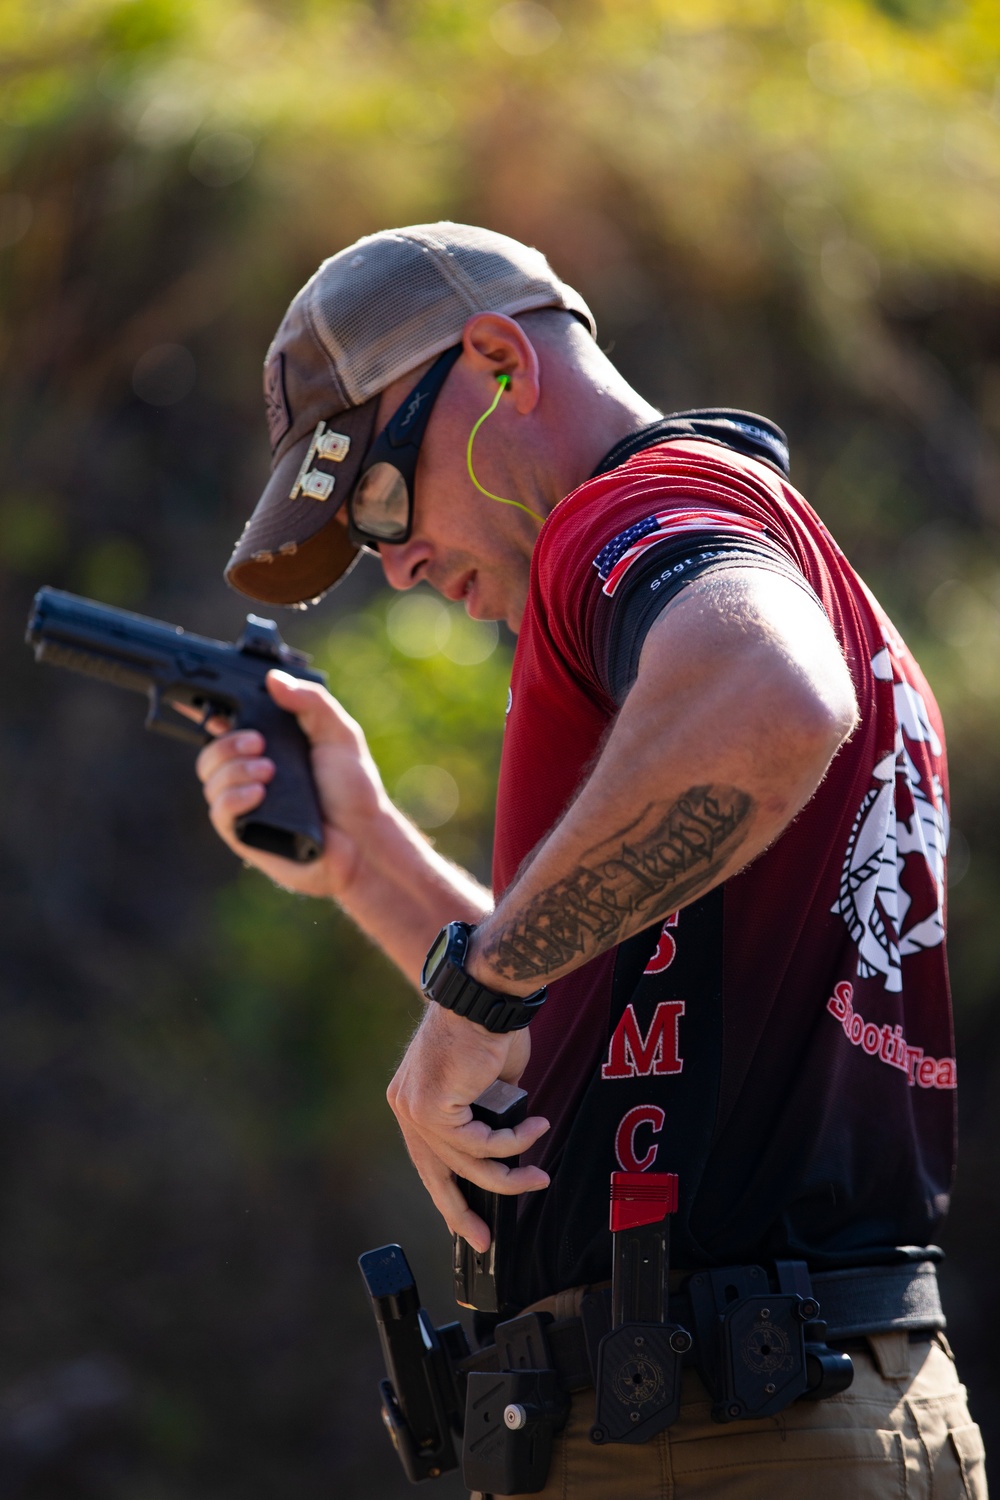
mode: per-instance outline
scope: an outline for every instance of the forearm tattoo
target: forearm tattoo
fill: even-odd
[[[574,872],[535,896],[521,916],[487,941],[482,953],[502,975],[516,981],[543,977],[602,951],[691,900],[709,887],[747,835],[754,804],[749,794],[731,786],[711,785],[692,787],[665,811],[662,804],[650,803],[630,827],[588,850]]]

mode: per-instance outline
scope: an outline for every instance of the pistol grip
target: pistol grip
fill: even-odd
[[[308,863],[319,857],[323,849],[323,822],[311,770],[309,742],[294,716],[275,705],[262,679],[257,696],[249,703],[241,705],[238,727],[254,728],[264,736],[267,754],[275,766],[275,774],[260,805],[235,821],[236,835],[247,845],[302,863]]]

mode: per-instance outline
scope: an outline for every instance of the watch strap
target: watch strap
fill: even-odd
[[[421,987],[425,997],[496,1034],[526,1027],[545,1002],[545,987],[525,997],[515,996],[493,990],[474,979],[446,952],[430,975],[424,970]],[[462,957],[472,929],[470,924],[455,922],[445,930],[456,938],[463,934]],[[456,944],[449,942],[449,951]]]

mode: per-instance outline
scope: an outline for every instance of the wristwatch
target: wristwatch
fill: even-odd
[[[502,1033],[525,1027],[544,1004],[547,992],[545,986],[525,997],[504,994],[487,988],[465,972],[464,966],[473,927],[468,922],[454,921],[443,928],[429,949],[421,975],[421,988],[425,997],[495,1033]]]

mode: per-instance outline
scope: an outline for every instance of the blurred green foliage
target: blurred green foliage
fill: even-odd
[[[384,1133],[387,1122],[382,1089],[373,1080],[390,1078],[404,1039],[419,1017],[420,1000],[387,963],[328,910],[274,889],[250,873],[219,894],[217,974],[214,983],[218,1023],[240,1065],[273,1073],[276,1058],[281,1060],[283,1089],[276,1109],[265,1115],[255,1099],[256,1126],[265,1142],[283,1144],[283,1134],[324,1154],[362,1130]],[[423,591],[388,603],[383,595],[318,638],[316,661],[347,708],[364,726],[387,787],[405,807],[407,781],[412,789],[410,811],[418,825],[440,829],[440,850],[489,881],[484,852],[499,761],[499,738],[509,683],[510,651],[498,649],[496,627],[470,621],[463,611]],[[449,792],[443,810],[434,795],[443,779]]]
[[[26,1496],[201,1498],[405,1493],[375,1416],[376,1355],[352,1264],[359,1249],[406,1232],[422,1276],[446,1292],[445,1240],[403,1162],[382,1094],[419,1007],[411,990],[335,913],[270,888],[211,841],[184,754],[139,734],[140,705],[34,669],[18,643],[32,589],[48,581],[231,639],[243,616],[218,576],[268,467],[258,386],[262,355],[289,298],[325,255],[380,226],[454,216],[538,243],[595,307],[602,341],[643,394],[669,410],[716,402],[765,411],[790,432],[794,478],[899,623],[939,695],[950,735],[953,787],[952,953],[963,1086],[964,1168],[949,1236],[952,1325],[981,1420],[995,1395],[994,1316],[978,1310],[1000,1224],[995,1157],[1000,1138],[998,723],[1000,719],[1000,14],[994,0],[569,0],[4,0],[0,5],[0,603],[7,628],[0,772],[11,789],[0,825],[5,995],[1,1006],[0,1385],[96,1348],[117,1357],[134,1385],[134,1441],[24,1483]],[[316,613],[281,625],[319,661],[368,734],[387,786],[445,852],[485,877],[511,642],[426,593],[388,599],[364,566]]]

